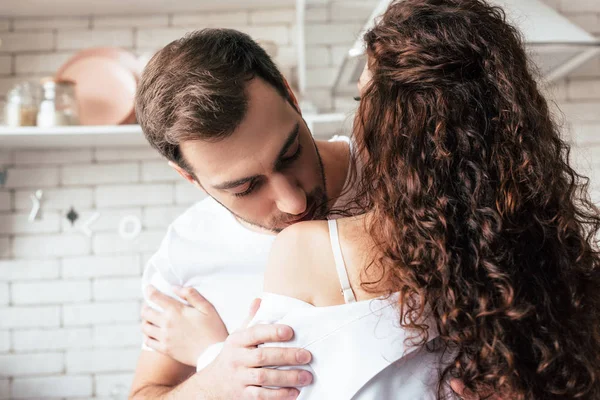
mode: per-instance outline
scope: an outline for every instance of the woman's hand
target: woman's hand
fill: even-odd
[[[228,331],[213,305],[193,288],[174,288],[175,294],[190,304],[186,305],[164,294],[150,286],[148,290],[148,299],[153,303],[162,308],[163,312],[157,311],[146,305],[142,308],[142,330],[145,336],[145,344],[152,349],[169,356],[179,362],[195,367],[199,357],[206,348],[213,344],[224,341],[228,336]]]

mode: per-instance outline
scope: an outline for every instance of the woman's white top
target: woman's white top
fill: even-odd
[[[437,398],[438,383],[441,364],[441,351],[434,352],[411,344],[411,338],[416,334],[399,326],[398,294],[389,297],[357,302],[350,285],[340,246],[336,221],[330,219],[329,226],[332,249],[346,304],[326,307],[318,307],[291,297],[269,293],[264,293],[259,311],[250,325],[265,323],[277,323],[291,326],[295,334],[294,339],[285,343],[266,344],[266,346],[304,348],[312,353],[312,362],[303,368],[313,373],[313,384],[301,389],[298,399],[325,400],[384,400],[391,399],[426,400]],[[429,341],[436,339],[435,324],[431,320],[429,334]]]

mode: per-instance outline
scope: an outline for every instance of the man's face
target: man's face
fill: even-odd
[[[229,137],[214,143],[203,141],[186,141],[180,145],[183,156],[193,170],[199,184],[207,193],[241,219],[251,224],[276,232],[300,220],[323,219],[327,213],[327,197],[322,163],[312,136],[298,112],[270,85],[257,78],[247,84],[248,106],[247,114],[241,124]]]

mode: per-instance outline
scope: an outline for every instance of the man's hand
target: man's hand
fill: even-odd
[[[181,298],[187,301],[189,305],[184,304],[162,293],[150,286],[148,290],[148,297],[151,302],[162,308],[162,313],[145,305],[142,310],[142,330],[145,336],[145,344],[154,350],[164,354],[184,364],[195,367],[199,356],[206,348],[215,343],[224,341],[228,335],[227,329],[212,304],[201,295],[193,288],[177,288],[173,290]]]
[[[300,392],[293,387],[306,386],[312,382],[312,374],[303,370],[282,370],[260,367],[276,366],[304,365],[311,361],[311,353],[305,350],[296,348],[256,347],[262,343],[285,342],[293,338],[293,332],[290,327],[283,325],[258,325],[248,328],[244,326],[237,331],[231,334],[226,341],[223,349],[213,362],[196,374],[193,378],[200,387],[209,388],[209,392],[204,392],[209,400],[234,399],[248,400],[259,399],[272,400],[295,399]],[[259,306],[259,302],[254,301],[247,322],[251,320]],[[282,389],[268,389],[264,387],[279,387]]]

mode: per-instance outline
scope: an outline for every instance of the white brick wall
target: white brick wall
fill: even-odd
[[[18,354],[10,354],[0,355],[0,376],[21,376],[47,374],[59,373],[63,371],[65,365],[64,354],[59,352],[50,352],[46,353]]]
[[[65,305],[63,308],[63,326],[80,326],[92,324],[105,324],[125,322],[134,322],[139,320],[140,306],[140,302],[131,301],[126,302],[117,302],[95,303],[76,305]]]
[[[10,307],[0,307],[0,329],[13,328],[46,327],[58,327],[60,323],[60,307],[56,306],[30,307],[20,307],[12,306]]]
[[[64,397],[87,396],[92,396],[93,392],[93,382],[92,377],[88,375],[82,376],[77,376],[46,377],[26,378],[18,378],[13,382],[12,393],[12,397],[16,399],[24,399],[38,397]]]
[[[131,371],[135,365],[140,352],[139,345],[137,348],[121,349],[107,349],[79,351],[68,351],[66,357],[66,365],[68,373],[81,373],[110,372]]]
[[[59,277],[60,273],[60,265],[58,260],[0,260],[0,281],[13,281],[32,280],[55,279]]]
[[[97,207],[118,207],[150,205],[164,205],[173,203],[173,186],[169,184],[137,184],[133,185],[115,185],[99,186],[96,190],[95,199]]]
[[[93,346],[98,348],[132,347],[139,346],[142,340],[142,335],[140,326],[137,322],[133,324],[111,325],[103,325],[95,326],[93,330]]]
[[[115,387],[129,388],[140,345],[140,277],[144,263],[157,248],[169,223],[193,203],[206,197],[201,190],[180,178],[151,146],[127,148],[115,143],[115,148],[91,148],[68,150],[0,150],[0,167],[9,166],[8,182],[0,190],[0,377],[0,399],[66,398],[71,399],[109,399]],[[297,60],[295,14],[291,8],[238,10],[230,13],[216,12],[69,17],[0,19],[0,97],[16,82],[52,74],[80,48],[95,46],[124,46],[139,54],[150,53],[191,30],[212,26],[236,28],[264,40],[274,40],[278,45],[276,61],[288,78],[293,78]],[[308,98],[322,111],[351,112],[357,105],[351,98],[332,98],[331,88],[339,67],[369,13],[374,0],[310,0],[306,12]],[[549,91],[566,117],[574,145],[573,158],[588,174],[600,175],[600,88],[600,55],[579,68]],[[600,2],[596,0],[545,0],[583,28],[600,36]],[[116,232],[120,221],[127,215],[139,217],[143,227],[141,235],[133,241],[122,240]],[[44,190],[42,219],[33,223],[26,221],[31,207],[30,195],[39,188]],[[340,132],[340,123],[316,125],[315,131],[321,136]],[[91,226],[92,238],[85,237],[79,229],[95,212],[101,215]],[[72,206],[80,216],[73,225],[64,217]],[[348,132],[351,121],[349,117],[343,128]]]
[[[12,332],[12,348],[16,351],[59,350],[74,348],[88,348],[92,346],[92,328],[65,328],[63,329],[46,329],[16,330]]]
[[[7,330],[0,330],[0,352],[7,352],[9,351],[11,346],[10,337],[10,332]]]
[[[16,305],[32,305],[55,304],[89,301],[91,298],[91,285],[89,280],[68,281],[64,281],[42,282],[43,283],[32,282],[13,283],[11,290],[12,302]]]
[[[113,183],[134,183],[139,181],[140,169],[138,163],[117,163],[113,164],[108,164],[78,165],[66,166],[61,169],[61,183],[64,185],[91,185]]]
[[[72,50],[103,46],[110,46],[128,48],[133,48],[134,35],[132,30],[128,29],[96,29],[92,31],[88,30],[70,30],[58,31],[57,38],[57,50]]]
[[[127,276],[139,276],[141,273],[141,261],[139,255],[125,255],[123,256],[94,256],[71,258],[64,258],[62,261],[62,276],[66,278],[99,277],[114,276],[112,277]]]

